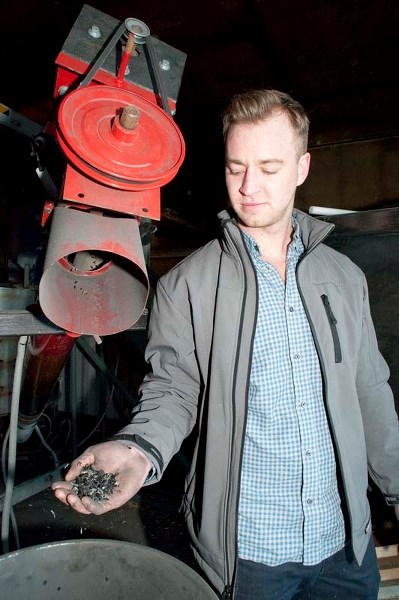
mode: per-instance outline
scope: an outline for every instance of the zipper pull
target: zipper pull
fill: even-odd
[[[323,303],[331,323],[335,325],[337,324],[337,321],[332,311],[330,303],[327,295],[323,294],[321,297]]]
[[[337,320],[334,315],[327,295],[324,294],[320,296],[323,303],[330,326],[334,346],[335,360],[336,363],[342,363],[342,352],[339,337],[337,326]]]
[[[224,588],[223,594],[222,592],[221,600],[232,600],[232,586],[228,585]]]

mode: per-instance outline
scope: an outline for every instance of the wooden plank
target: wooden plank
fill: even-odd
[[[399,552],[398,551],[398,545],[396,544],[391,544],[393,545],[381,546],[376,546],[376,554],[378,559],[383,558],[395,556],[398,556]]]
[[[384,569],[380,569],[380,573],[381,579],[382,582],[387,581],[399,580],[399,566],[397,567]]]

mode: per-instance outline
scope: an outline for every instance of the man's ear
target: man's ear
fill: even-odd
[[[297,186],[301,185],[306,179],[309,173],[311,156],[309,152],[304,153],[299,159],[298,164],[298,171]]]

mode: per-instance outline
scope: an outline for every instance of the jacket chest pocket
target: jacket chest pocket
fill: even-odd
[[[332,310],[329,300],[328,296],[322,293],[321,298],[326,314],[329,324],[331,332],[334,348],[335,363],[342,363],[342,352],[337,325],[337,320]]]

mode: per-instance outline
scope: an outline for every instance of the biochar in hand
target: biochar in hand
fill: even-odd
[[[116,477],[113,473],[106,473],[102,470],[97,470],[86,464],[82,469],[80,473],[72,483],[72,491],[81,498],[85,496],[90,498],[94,501],[100,502],[108,499],[118,485]]]

